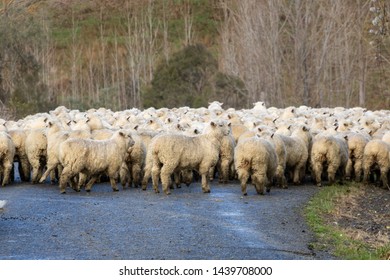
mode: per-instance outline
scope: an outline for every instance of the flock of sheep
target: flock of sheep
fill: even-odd
[[[42,183],[50,177],[52,183],[59,182],[60,192],[64,194],[69,186],[78,192],[82,188],[89,192],[94,183],[107,177],[114,191],[118,191],[117,182],[125,186],[141,186],[145,191],[150,178],[156,193],[160,182],[165,195],[175,186],[180,188],[181,183],[191,184],[196,176],[201,177],[202,192],[210,192],[210,181],[217,177],[221,183],[236,179],[240,181],[242,193],[247,195],[247,184],[250,180],[259,195],[268,192],[273,184],[286,189],[289,183],[302,184],[306,178],[310,178],[320,187],[325,178],[331,185],[337,180],[373,181],[389,189],[390,151],[390,110],[370,111],[363,108],[312,108],[304,106],[283,108],[266,108],[264,102],[256,102],[251,109],[223,109],[222,104],[216,101],[209,104],[208,108],[151,108],[140,110],[135,108],[117,112],[102,108],[82,112],[61,106],[49,112],[31,115],[17,121],[0,121],[0,174],[3,186],[14,180],[13,172],[14,162],[18,162],[19,173],[22,181]]]

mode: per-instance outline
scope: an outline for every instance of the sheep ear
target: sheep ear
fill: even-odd
[[[131,116],[129,116],[125,119],[128,120],[129,120]]]
[[[54,124],[50,121],[48,123],[49,128],[50,127]]]
[[[344,138],[347,142],[348,140],[348,135],[345,135]]]
[[[151,118],[148,123],[151,124],[154,122]]]
[[[196,134],[200,134],[199,133],[198,129],[194,129],[194,133]]]
[[[214,121],[211,121],[210,125],[214,127],[218,126],[217,125]]]
[[[179,123],[176,125],[177,129],[181,129],[180,123]]]
[[[46,119],[42,120],[46,123],[48,120],[48,118],[44,118]]]
[[[66,124],[69,126],[72,122],[73,121],[68,121]]]
[[[231,122],[228,122],[228,127],[231,127]]]
[[[371,136],[373,135],[373,131],[371,130],[367,133]]]
[[[121,132],[120,130],[119,134],[120,136],[125,137],[125,135],[122,130]]]
[[[335,127],[335,131],[338,131],[339,126],[338,125]]]
[[[233,117],[229,114],[227,115],[228,119],[231,119]]]
[[[291,125],[290,124],[287,128],[289,131],[291,129]]]
[[[134,128],[134,130],[137,130],[139,127],[139,125],[136,125]]]
[[[167,122],[170,123],[171,123],[171,118],[167,118]]]
[[[259,126],[258,128],[258,131],[261,132],[262,132],[262,130]]]
[[[271,138],[275,137],[274,136],[274,133],[272,133]]]
[[[305,131],[309,131],[309,129],[305,126],[303,126],[302,130]]]

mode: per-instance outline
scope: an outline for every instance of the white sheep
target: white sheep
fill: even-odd
[[[232,174],[234,170],[234,149],[236,145],[233,137],[230,133],[229,135],[223,137],[221,143],[219,158],[217,165],[210,170],[210,180],[213,180],[215,168],[217,169],[218,173],[218,178],[220,183],[227,183],[229,179],[229,174]]]
[[[27,155],[25,145],[27,135],[24,129],[13,129],[8,131],[9,134],[15,146],[15,156],[14,161],[18,161],[18,169],[20,177],[22,181],[26,182],[30,180],[30,164]]]
[[[254,185],[257,193],[263,195],[265,188],[269,193],[271,184],[275,174],[277,166],[277,156],[274,148],[271,143],[266,140],[257,137],[253,137],[244,140],[238,143],[235,149],[234,162],[238,178],[240,181],[242,194],[247,196],[247,182],[250,177]]]
[[[0,176],[2,179],[2,183],[0,184],[4,187],[7,184],[9,183],[15,154],[15,147],[13,142],[11,138],[8,133],[2,131],[1,133],[0,131]]]
[[[59,122],[53,121],[48,121],[47,126],[46,134],[47,138],[47,159],[46,170],[39,180],[40,183],[43,183],[50,174],[50,179],[53,184],[56,178],[55,173],[56,168],[58,172],[58,176],[60,176],[62,171],[62,166],[60,165],[59,154],[59,147],[61,143],[70,138],[86,139],[90,138],[91,134],[88,130],[64,130],[62,126]]]
[[[128,184],[129,188],[133,183],[135,187],[140,186],[142,182],[144,165],[145,165],[146,152],[146,148],[143,142],[141,137],[132,131],[128,131],[134,141],[134,145],[130,148],[129,148],[122,167],[120,171],[120,177],[122,186]]]
[[[363,169],[363,161],[364,149],[366,145],[370,139],[369,139],[362,134],[351,132],[347,134],[348,154],[348,160],[346,168],[346,179],[354,178],[358,183],[362,179]]]
[[[46,134],[45,129],[34,129],[29,131],[26,131],[27,135],[25,143],[25,147],[27,156],[32,169],[32,175],[31,180],[33,184],[38,183],[38,180],[42,177],[43,171],[46,165],[47,157],[47,138]]]
[[[369,141],[366,145],[364,149],[363,164],[364,175],[363,180],[364,183],[368,183],[369,178],[372,174],[374,169],[379,169],[380,175],[380,179],[382,183],[383,187],[390,188],[388,181],[388,173],[390,169],[390,144],[381,140],[376,139]]]
[[[275,178],[278,186],[283,188],[287,188],[287,181],[285,176],[286,164],[287,156],[287,152],[284,141],[283,142],[282,136],[268,131],[266,130],[262,130],[257,134],[259,137],[269,141],[273,146],[277,155],[277,166],[275,174]]]
[[[80,139],[71,138],[60,144],[59,156],[63,169],[60,179],[60,192],[65,194],[67,184],[73,177],[80,173],[81,175],[76,191],[78,191],[88,177],[91,177],[86,185],[85,190],[89,192],[100,174],[105,173],[109,176],[111,185],[114,191],[118,191],[116,184],[119,177],[119,171],[125,159],[128,150],[134,143],[130,134],[122,130],[118,130],[110,139],[104,140]]]
[[[191,137],[179,134],[163,134],[155,137],[151,143],[147,155],[144,179],[143,178],[142,186],[145,191],[146,185],[151,174],[152,175],[153,187],[156,193],[159,192],[158,187],[159,177],[161,177],[162,188],[165,194],[170,194],[169,186],[171,185],[171,177],[174,172],[186,169],[197,170],[202,178],[202,191],[206,193],[210,192],[210,188],[208,180],[208,174],[210,169],[218,163],[219,156],[222,138],[230,133],[230,128],[225,121],[213,121],[205,127],[203,134],[197,136]]]
[[[322,187],[321,179],[322,173],[325,166],[327,165],[327,172],[328,180],[329,184],[334,184],[337,170],[339,171],[341,180],[343,180],[345,176],[345,172],[348,159],[348,147],[346,139],[339,137],[335,136],[319,136],[321,137],[316,137],[313,143],[310,160],[312,169],[313,177],[318,187]]]

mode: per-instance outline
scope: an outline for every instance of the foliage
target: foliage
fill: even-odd
[[[46,98],[47,91],[47,87],[42,81],[40,74],[40,69],[41,65],[37,58],[36,53],[41,47],[43,39],[40,27],[35,18],[27,15],[23,15],[23,11],[16,9],[11,9],[0,15],[0,51],[0,98],[3,104],[15,113],[16,117],[19,117],[45,110],[50,107]]]
[[[215,100],[226,101],[233,106],[238,104],[245,92],[245,87],[243,83],[239,78],[223,74],[218,71],[218,64],[216,60],[206,48],[200,44],[187,46],[173,55],[168,63],[163,62],[156,68],[151,86],[146,89],[143,94],[143,103],[145,107],[176,107],[185,106],[198,107],[207,106],[208,102]]]

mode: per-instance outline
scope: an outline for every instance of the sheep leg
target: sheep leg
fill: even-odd
[[[119,191],[119,189],[118,189],[116,184],[118,177],[119,176],[110,176],[110,183],[112,187],[113,191]]]
[[[247,194],[247,182],[249,178],[249,172],[246,170],[237,170],[238,178],[240,181],[242,194],[246,196]]]
[[[94,175],[96,176],[92,176],[92,177],[88,182],[86,185],[85,190],[88,192],[90,192],[93,185],[97,180],[100,177],[98,176]]]
[[[147,185],[150,177],[151,177],[151,172],[150,168],[145,168],[144,173],[144,175],[142,181],[142,190],[146,191],[145,190],[147,189]]]
[[[363,183],[367,184],[369,180],[371,166],[372,166],[374,162],[374,158],[370,156],[364,159],[363,173]]]
[[[158,186],[160,174],[160,166],[158,164],[154,164],[152,168],[152,180],[153,188],[155,191],[155,193],[159,193]]]
[[[119,174],[121,184],[124,190],[125,187],[128,182],[128,186],[131,187],[131,183],[130,174],[128,167],[126,163],[123,163],[120,169],[120,176]]]
[[[209,180],[212,181],[214,180],[215,172],[215,166],[214,166],[210,168],[209,173]],[[220,174],[219,175],[220,177]]]
[[[171,183],[171,175],[173,174],[174,170],[174,165],[166,164],[164,164],[161,169],[160,178],[161,178],[162,188],[165,194],[169,195],[170,193],[169,187]]]
[[[142,169],[140,165],[141,164],[135,163],[135,164],[133,163],[131,172],[131,176],[130,176],[135,188],[139,187],[141,184],[142,173]]]
[[[313,166],[313,171],[315,182],[318,187],[320,187],[322,186],[321,181],[321,177],[323,169],[322,163],[318,162],[314,162],[312,168]]]
[[[251,178],[252,178],[257,194],[262,195],[264,195],[265,185],[266,187],[267,181],[265,174],[253,174]]]
[[[173,177],[174,175],[174,180],[176,187],[177,188],[181,188],[180,172],[174,172]]]
[[[363,167],[362,169],[362,160],[360,159],[358,160],[356,160],[354,166],[355,180],[356,182],[360,182],[361,181],[362,171]]]
[[[47,164],[47,168],[43,175],[40,178],[39,183],[43,183],[49,175],[50,174],[52,184],[54,182],[55,178],[55,172],[53,178],[53,173],[52,171],[57,167],[58,163],[57,161],[55,162],[49,161]]]
[[[300,184],[301,170],[303,167],[298,165],[294,168],[293,177],[293,183],[296,185]]]
[[[4,169],[3,172],[4,172],[3,176],[4,176],[2,181],[2,185],[4,188],[5,184],[8,184],[9,182],[10,175],[13,165],[13,164],[9,162],[5,163]]]
[[[388,188],[390,191],[390,187],[388,183],[387,172],[388,174],[388,168],[386,167],[382,167],[381,170],[381,175],[380,175],[383,187],[386,188]]]
[[[73,179],[74,174],[72,174],[70,168],[65,167],[61,175],[60,180],[60,184],[59,182],[60,188],[60,193],[62,194],[66,193],[66,187],[68,182],[72,177]]]
[[[346,174],[346,179],[349,180],[352,178],[353,165],[354,167],[352,160],[350,159],[348,159],[345,172]]]
[[[86,182],[88,178],[88,175],[85,173],[80,172],[79,175],[78,183],[75,185],[71,184],[73,189],[77,192],[79,192],[82,187],[86,185]],[[72,179],[71,183],[73,181]]]
[[[218,165],[219,181],[221,183],[227,183],[229,178],[229,169],[230,165],[228,160],[222,160],[220,164]]]
[[[19,160],[19,173],[22,181],[29,181],[30,179],[30,165],[27,157],[20,157]]]

